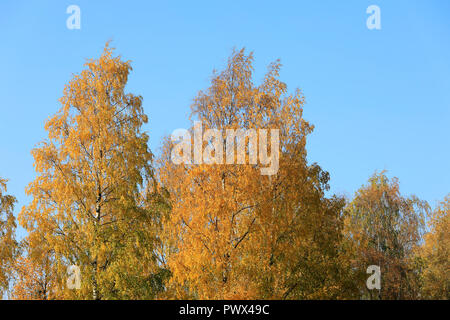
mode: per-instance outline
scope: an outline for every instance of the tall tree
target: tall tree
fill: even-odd
[[[192,106],[191,120],[201,120],[204,132],[209,128],[223,131],[209,131],[200,141],[201,159],[190,151],[180,151],[179,145],[169,140],[165,142],[160,160],[159,178],[170,193],[172,210],[166,228],[168,235],[166,255],[167,263],[173,274],[170,288],[176,297],[211,299],[251,298],[331,298],[339,296],[339,245],[341,236],[343,199],[334,198],[328,199],[324,195],[329,177],[317,164],[308,165],[306,158],[306,137],[314,129],[303,117],[304,97],[299,89],[292,95],[287,93],[287,85],[279,80],[280,62],[272,63],[260,86],[253,85],[253,55],[242,50],[233,52],[224,71],[213,74],[210,87],[197,95]],[[244,141],[258,147],[260,162],[255,161],[255,155],[246,148],[244,157],[239,158],[232,145],[227,145],[227,129],[256,130],[256,138],[249,134]],[[194,124],[184,142],[188,145],[194,140],[198,124]],[[174,164],[172,152],[178,152],[181,159],[192,159],[191,163]],[[273,162],[261,161],[261,154],[265,150]],[[260,135],[259,129],[270,130],[265,137]],[[265,171],[270,166],[279,170]],[[238,139],[232,138],[233,143],[238,144]],[[279,146],[275,143],[279,133]],[[230,163],[224,163],[227,156]]]
[[[425,236],[425,243],[422,249],[422,255],[425,260],[425,266],[423,274],[423,298],[440,299],[450,300],[450,213],[450,193],[434,211],[429,221],[429,226],[430,230]]]
[[[10,277],[12,272],[13,263],[16,253],[17,255],[18,244],[15,238],[16,221],[13,212],[16,201],[16,198],[7,194],[7,180],[0,178],[0,296],[2,296],[4,292],[8,290]]]
[[[415,253],[423,238],[424,226],[424,218],[429,212],[428,204],[414,196],[408,197],[401,196],[398,179],[389,179],[384,171],[379,174],[375,173],[369,180],[368,184],[359,189],[351,203],[347,206],[346,235],[354,244],[353,268],[359,275],[360,290],[363,298],[380,299],[416,299],[419,293],[418,282],[419,270],[414,263]],[[365,279],[370,276],[365,272],[370,265],[378,265],[381,270],[381,290],[368,290]]]
[[[81,290],[64,290],[64,297],[72,297],[97,299],[135,297],[133,291],[138,280],[148,284],[148,289],[141,298],[153,298],[158,288],[154,284],[161,274],[153,249],[158,240],[158,230],[160,226],[160,213],[157,208],[147,206],[157,193],[153,177],[152,154],[148,148],[148,136],[141,128],[148,120],[142,106],[142,97],[124,92],[131,69],[130,62],[113,55],[113,50],[107,44],[100,58],[88,61],[84,70],[73,78],[65,88],[61,100],[62,107],[56,115],[47,121],[45,128],[48,132],[48,139],[32,151],[37,177],[28,187],[26,191],[32,198],[32,202],[21,210],[20,221],[30,234],[40,234],[34,238],[45,239],[47,245],[54,253],[60,288],[65,286],[66,266],[77,265],[81,270]]]

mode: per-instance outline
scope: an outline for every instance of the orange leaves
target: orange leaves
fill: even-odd
[[[319,289],[323,279],[318,279],[308,287],[299,284],[301,274],[311,269],[325,270],[320,261],[308,258],[309,248],[316,246],[319,253],[334,244],[315,242],[321,233],[334,235],[341,205],[326,209],[322,191],[326,187],[327,179],[317,180],[316,176],[323,177],[319,166],[310,171],[306,162],[305,139],[313,128],[302,118],[303,98],[299,90],[294,96],[287,95],[286,85],[278,79],[280,65],[278,61],[269,67],[269,71],[260,86],[255,86],[252,77],[252,54],[246,55],[243,49],[232,54],[224,71],[214,74],[210,88],[199,93],[192,106],[191,119],[196,118],[204,123],[207,128],[280,129],[281,153],[279,174],[270,177],[262,176],[257,165],[250,164],[200,165],[173,165],[168,155],[172,147],[168,141],[163,145],[164,152],[160,159],[159,177],[171,196],[172,210],[167,225],[165,238],[173,247],[168,253],[168,265],[174,274],[170,285],[178,292],[188,289],[192,296],[207,299],[214,299],[238,297],[243,299],[276,297],[293,298]],[[332,250],[327,250],[329,257],[335,262]]]
[[[27,256],[18,256],[14,263],[14,279],[12,291],[12,298],[18,300],[47,300],[57,298],[56,283],[56,279],[52,263],[51,263],[50,259],[52,255],[50,251],[45,251],[45,250],[38,253],[31,253]]]

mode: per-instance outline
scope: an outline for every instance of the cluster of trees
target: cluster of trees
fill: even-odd
[[[160,156],[154,157],[148,146],[148,137],[141,127],[148,121],[142,107],[142,97],[124,92],[131,64],[114,55],[108,44],[100,58],[86,62],[86,69],[74,77],[64,89],[60,111],[45,124],[49,137],[32,151],[37,175],[25,190],[32,200],[19,214],[18,221],[28,234],[21,242],[15,239],[14,197],[6,194],[6,180],[0,179],[0,289],[11,299],[430,299],[450,299],[449,258],[449,225],[450,195],[432,213],[427,203],[415,197],[401,196],[397,179],[389,179],[384,172],[374,174],[352,199],[326,195],[330,175],[318,165],[307,163],[306,140],[314,127],[302,117],[304,99],[301,90],[289,95],[286,84],[279,80],[280,62],[271,64],[261,84],[255,85],[252,78],[252,55],[242,50],[233,52],[224,70],[213,74],[210,87],[193,100],[191,119],[201,120],[208,128],[274,128],[280,131],[279,171],[275,176],[261,175],[260,164],[229,165],[225,164],[176,165],[171,160],[172,140],[164,139]],[[381,290],[368,290],[366,268],[377,264],[381,269]],[[67,286],[67,268],[72,265],[80,267],[81,287],[75,290]]]

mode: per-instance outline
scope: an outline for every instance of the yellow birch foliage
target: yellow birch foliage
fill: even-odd
[[[55,269],[54,258],[54,252],[50,249],[43,246],[37,246],[31,247],[29,244],[30,236],[23,241],[21,245],[24,252],[15,259],[14,266],[14,278],[12,284],[12,291],[11,298],[17,300],[49,300],[63,297],[59,294]]]
[[[237,164],[236,153],[233,164],[173,164],[170,154],[175,144],[166,139],[159,163],[159,178],[170,193],[172,211],[165,227],[167,243],[165,255],[167,265],[172,273],[168,294],[180,298],[221,299],[236,299],[275,298],[284,299],[307,298],[333,298],[339,295],[338,245],[340,241],[342,199],[326,199],[324,195],[329,176],[316,164],[308,165],[306,159],[306,137],[313,130],[313,126],[303,119],[304,97],[299,89],[292,95],[287,93],[287,85],[279,80],[280,63],[276,61],[270,65],[261,85],[254,86],[252,76],[253,55],[240,50],[232,54],[225,69],[213,75],[210,88],[200,92],[193,102],[191,119],[202,121],[204,131],[209,128],[223,130],[219,138],[225,147],[225,129],[279,129],[280,150],[279,169],[274,175],[262,175],[260,169],[268,166],[260,163],[250,164],[247,150],[245,164]],[[214,158],[227,151],[215,147],[209,156]],[[202,150],[216,144],[208,139],[202,143]],[[268,136],[268,154],[275,152],[272,148]]]

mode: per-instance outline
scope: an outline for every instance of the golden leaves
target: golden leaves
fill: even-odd
[[[13,214],[14,205],[16,202],[16,198],[10,195],[6,194],[7,190],[7,180],[0,178],[0,294],[3,295],[3,291],[8,289],[9,280],[13,270],[13,260],[17,251],[17,243],[15,239],[15,233],[16,225],[15,218]]]
[[[424,286],[423,291],[425,297],[433,299],[450,299],[450,211],[450,195],[448,195],[439,205],[435,210],[429,220],[429,231],[425,236],[425,243],[418,254],[424,259],[425,270],[423,274],[424,280]]]
[[[172,244],[172,251],[168,251],[168,264],[173,274],[171,284],[178,293],[188,289],[195,298],[216,299],[238,297],[243,299],[260,298],[294,298],[319,289],[322,278],[310,284],[310,288],[298,286],[301,274],[313,268],[326,270],[319,260],[304,263],[310,247],[317,246],[318,251],[331,244],[314,243],[315,233],[333,234],[338,232],[335,227],[341,205],[333,209],[325,207],[322,190],[326,187],[327,179],[320,181],[315,178],[322,174],[308,168],[306,161],[305,140],[313,128],[301,117],[304,100],[299,90],[292,96],[287,94],[286,85],[278,79],[280,63],[271,64],[261,86],[254,86],[252,78],[252,54],[246,55],[244,49],[233,53],[223,71],[213,75],[210,88],[199,93],[192,106],[191,120],[196,117],[209,128],[225,129],[229,128],[280,129],[282,154],[280,158],[280,169],[277,175],[271,178],[261,176],[257,166],[251,165],[173,165],[168,154],[171,148],[168,141],[164,146],[165,153],[160,158],[159,178],[171,194],[172,210],[167,225],[166,241]]]
[[[151,165],[152,155],[147,146],[148,136],[141,132],[141,126],[149,120],[142,109],[142,97],[123,92],[132,66],[128,62],[113,56],[113,50],[107,46],[99,59],[88,61],[85,65],[86,69],[74,77],[64,89],[64,95],[61,99],[62,107],[59,112],[47,121],[45,127],[48,132],[48,139],[32,151],[38,176],[28,187],[27,192],[32,198],[32,202],[21,211],[20,221],[30,234],[38,233],[55,249],[55,259],[62,264],[75,259],[85,272],[91,288],[100,288],[100,293],[94,292],[94,298],[98,298],[108,283],[114,283],[111,268],[116,268],[115,261],[125,258],[127,245],[134,246],[127,238],[144,227],[156,227],[144,224],[138,225],[140,218],[154,213],[143,207],[142,196],[147,184],[153,179]],[[147,238],[149,247],[154,240]]]
[[[107,299],[197,298],[206,299],[341,299],[367,297],[360,290],[365,281],[361,269],[378,261],[390,269],[385,274],[383,298],[417,298],[419,290],[429,297],[448,298],[448,226],[449,197],[436,211],[424,246],[419,249],[424,215],[428,213],[428,205],[415,197],[402,197],[397,179],[389,180],[383,172],[372,177],[367,185],[361,188],[344,210],[345,198],[327,196],[329,174],[316,164],[308,164],[306,157],[306,141],[314,126],[303,118],[304,96],[299,88],[291,95],[280,78],[281,62],[271,63],[260,85],[253,82],[253,53],[247,54],[244,49],[233,52],[224,70],[213,74],[210,87],[198,94],[191,106],[191,120],[200,120],[206,128],[222,130],[214,139],[225,139],[226,129],[280,129],[279,171],[273,176],[261,176],[261,164],[249,163],[250,153],[246,151],[244,164],[234,165],[239,158],[234,154],[232,164],[175,164],[171,161],[172,141],[165,139],[155,170],[147,136],[141,126],[148,121],[142,106],[143,98],[124,91],[132,65],[114,54],[108,43],[100,57],[86,62],[85,68],[65,86],[60,110],[45,123],[48,138],[32,151],[37,176],[25,190],[32,200],[19,214],[19,222],[28,232],[19,255],[14,237],[13,197],[4,195],[7,181],[0,179],[0,285],[6,289],[13,265],[15,280],[13,294],[15,298],[44,299],[54,298]],[[71,264],[80,266],[83,285],[78,292],[65,289],[66,267]],[[202,150],[209,142],[201,141]],[[424,289],[419,288],[423,279]]]

